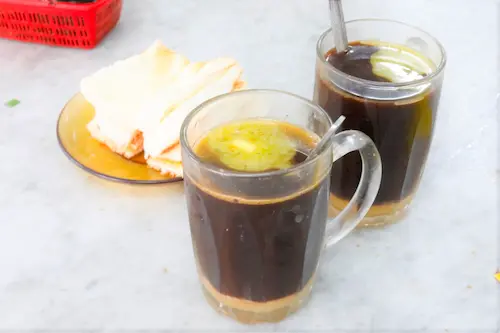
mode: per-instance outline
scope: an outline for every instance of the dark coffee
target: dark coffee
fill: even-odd
[[[262,303],[281,299],[298,293],[310,282],[316,270],[324,236],[328,202],[328,178],[323,179],[297,193],[292,192],[303,179],[297,178],[271,180],[265,187],[279,189],[283,193],[293,193],[286,196],[265,200],[252,199],[254,190],[251,182],[239,189],[240,196],[236,197],[219,194],[221,189],[215,183],[212,188],[203,188],[186,176],[185,185],[191,231],[200,274],[208,283],[207,288],[225,297]],[[271,140],[279,143],[280,134],[273,133],[272,138],[266,135],[274,131],[260,123],[262,131],[244,133],[243,140],[232,135],[224,137],[224,133],[242,133],[242,129],[226,128],[218,138],[216,149],[208,136],[199,141],[194,150],[203,161],[227,170],[239,171],[243,168],[251,168],[254,172],[269,171],[294,166],[304,161],[307,153],[314,145],[311,135],[302,129],[289,124],[276,122],[269,125],[277,128],[288,137],[289,142],[294,142],[293,153],[282,143],[272,147],[266,144]],[[250,162],[241,157],[247,149],[249,153],[247,158],[255,159],[257,154],[263,154],[258,165]],[[232,157],[223,153],[233,145]],[[275,153],[280,154],[281,160],[274,159]],[[224,156],[225,162],[220,161]]]
[[[319,69],[317,73],[314,100],[335,120],[341,115],[346,117],[341,130],[350,129],[362,131],[374,141],[381,155],[383,176],[381,186],[373,207],[401,201],[413,194],[418,184],[429,151],[440,94],[440,86],[422,85],[418,89],[402,91],[385,98],[370,96],[368,91],[347,91],[324,77]],[[369,81],[398,83],[414,81],[428,76],[434,69],[432,63],[424,57],[400,46],[381,43],[368,43],[356,42],[350,44],[349,52],[339,54],[333,49],[324,56],[330,65],[349,75]],[[361,176],[361,160],[358,153],[351,153],[334,163],[331,175],[331,192],[334,197],[347,201],[353,196]]]

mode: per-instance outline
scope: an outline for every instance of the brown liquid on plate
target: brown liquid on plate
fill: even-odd
[[[70,100],[61,113],[57,129],[60,143],[70,158],[91,173],[101,176],[109,177],[119,181],[134,183],[144,182],[149,183],[172,181],[172,177],[162,176],[159,172],[147,167],[142,153],[129,160],[111,151],[108,147],[94,139],[90,134],[86,127],[92,119],[94,115],[94,108],[79,94]]]
[[[440,87],[431,87],[405,98],[379,100],[348,92],[321,78],[317,72],[315,91],[315,101],[326,110],[332,119],[336,119],[341,115],[346,117],[341,129],[352,129],[364,132],[374,141],[380,153],[382,161],[382,182],[372,210],[379,206],[402,201],[410,197],[416,189],[429,151],[440,93]],[[331,65],[352,76],[376,82],[395,82],[412,81],[427,76],[433,69],[428,60],[419,55],[393,45],[355,42],[350,44],[350,52],[337,54],[335,50],[330,51],[324,56]],[[361,160],[357,152],[347,155],[334,163],[331,176],[331,192],[334,197],[347,201],[353,196],[361,177]],[[401,63],[393,59],[401,54],[404,59]],[[412,66],[412,62],[419,65]]]
[[[217,194],[219,188],[202,188],[185,175],[185,184],[191,230],[200,273],[220,298],[227,297],[264,305],[268,302],[287,298],[299,292],[312,280],[323,243],[328,202],[328,179],[324,178],[300,193],[260,201],[255,199],[244,199],[266,194],[265,189],[257,188],[250,182],[238,189],[241,194],[238,198]],[[277,126],[296,143],[305,149],[294,149],[293,154],[288,154],[290,166],[297,165],[307,158],[306,152],[314,146],[311,136],[302,129],[286,123],[275,123],[269,126]],[[206,136],[195,146],[195,152],[203,161],[231,171],[228,166],[220,162],[220,154],[214,152]],[[277,177],[270,180],[266,188],[281,188],[287,194],[301,179]],[[276,170],[274,168],[264,168],[260,171]]]

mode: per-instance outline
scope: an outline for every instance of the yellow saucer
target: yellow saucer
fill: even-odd
[[[148,167],[145,162],[143,155],[141,154],[129,160],[115,153],[92,137],[86,128],[86,126],[94,116],[94,110],[91,104],[86,101],[82,94],[79,93],[69,100],[63,109],[59,117],[57,125],[57,134],[59,143],[63,151],[69,159],[84,170],[96,176],[109,180],[133,184],[156,184],[182,181],[182,178],[178,177],[174,178],[162,175],[158,172]]]

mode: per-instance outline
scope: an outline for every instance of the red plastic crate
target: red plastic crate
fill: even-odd
[[[34,42],[57,46],[92,49],[116,26],[121,14],[122,0],[97,0],[96,2],[87,4],[59,3],[52,0],[0,0],[0,38],[4,38],[28,42]]]

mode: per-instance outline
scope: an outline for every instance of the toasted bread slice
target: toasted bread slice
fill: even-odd
[[[138,154],[143,151],[143,136],[141,131],[135,131],[132,135],[132,139],[122,146],[118,146],[116,142],[115,142],[104,134],[101,130],[99,126],[96,121],[92,120],[87,126],[87,128],[92,136],[94,138],[105,145],[111,150],[116,153],[121,155],[126,158],[130,159]]]
[[[95,108],[95,115],[93,119],[88,125],[88,130],[95,139],[108,146],[111,150],[128,158],[132,157],[142,151],[143,140],[140,125],[141,113],[146,112],[145,102],[167,86],[174,84],[178,75],[182,72],[189,62],[186,58],[168,49],[159,42],[156,42],[143,53],[116,62],[81,80],[81,91],[85,99]]]
[[[156,170],[160,172],[162,175],[174,178],[183,178],[183,170],[182,163],[180,162],[165,161],[160,159],[150,159],[152,160],[148,162],[148,164],[151,168]]]
[[[178,99],[171,98],[168,107],[166,107],[162,118],[159,123],[145,131],[144,138],[144,150],[146,159],[150,157],[154,158],[158,157],[178,144],[181,125],[188,114],[198,106],[207,100],[222,94],[232,92],[235,88],[240,89],[246,85],[241,79],[242,69],[235,60],[226,58],[220,58],[213,61],[201,64],[197,63],[189,64],[195,69],[196,74],[189,79],[183,82],[179,82],[173,93]],[[175,100],[175,104],[171,102]]]
[[[152,168],[160,172],[164,175],[169,175],[175,177],[183,177],[183,170],[181,154],[181,147],[179,141],[172,147],[167,148],[162,151],[161,154],[155,157],[149,156],[147,159],[147,164]],[[244,89],[246,86],[246,81],[236,81],[233,86],[233,91]]]
[[[181,148],[180,144],[179,144],[169,150],[156,158],[149,158],[147,161],[148,166],[156,170],[160,171],[161,174],[165,175],[169,175],[173,177],[183,177],[183,170],[181,160]]]
[[[180,128],[186,116],[199,105],[209,99],[232,91],[244,89],[247,84],[241,79],[242,69],[233,58],[220,58],[207,62],[191,62],[186,58],[167,48],[157,41],[144,52],[117,62],[83,79],[81,83],[81,91],[88,102],[94,106],[95,116],[87,126],[90,133],[94,138],[107,146],[113,151],[127,158],[131,158],[143,151],[149,166],[173,177],[183,176],[179,140]]]

